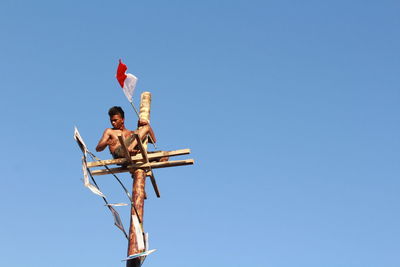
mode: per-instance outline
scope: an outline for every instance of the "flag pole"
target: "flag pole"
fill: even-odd
[[[138,118],[140,118],[139,115],[138,111],[137,110],[133,104],[133,103],[131,100],[130,103],[134,110]]]

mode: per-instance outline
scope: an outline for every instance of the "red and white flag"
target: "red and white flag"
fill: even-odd
[[[120,59],[119,64],[117,70],[116,77],[126,96],[131,103],[134,90],[136,86],[137,79],[138,78],[133,75],[134,74],[126,73],[127,67]]]

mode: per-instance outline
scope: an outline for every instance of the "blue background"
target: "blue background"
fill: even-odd
[[[159,250],[147,258],[144,266],[269,266],[277,267],[400,266],[399,166],[400,152],[400,74],[400,1],[312,1],[243,1],[239,0],[167,1],[76,1],[37,1],[1,0],[0,5],[0,64],[1,106],[3,110],[0,197],[2,208],[0,235],[0,266],[125,266],[127,243],[125,238],[113,224],[113,220],[101,199],[82,186],[80,161],[81,153],[72,137],[75,124],[92,152],[104,129],[109,127],[107,109],[120,104],[126,111],[126,126],[135,129],[136,117],[115,78],[118,59],[122,58],[131,72],[139,78],[134,103],[138,106],[140,92],[151,91],[153,96],[151,120],[162,150],[191,148],[195,166],[155,170],[162,198],[156,199],[149,182],[145,207],[145,230],[150,233],[150,246]],[[123,192],[111,176],[101,176],[96,180],[111,202],[127,202]],[[127,229],[130,208],[120,207],[119,211]],[[125,173],[119,176],[130,189],[132,179]],[[103,159],[110,158],[106,151],[96,154]]]

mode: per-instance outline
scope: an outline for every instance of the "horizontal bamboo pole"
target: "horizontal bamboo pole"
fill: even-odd
[[[161,168],[180,166],[189,165],[193,165],[195,160],[191,159],[187,159],[189,160],[181,160],[162,162],[161,162],[139,163],[131,165],[130,165],[128,169],[127,167],[111,168],[110,169],[112,173],[119,173],[128,172],[132,169],[144,169],[148,167],[151,167],[152,169]],[[103,169],[99,170],[95,170],[91,172],[93,176],[104,175],[111,174],[109,173],[111,172],[106,169]]]
[[[147,154],[149,160],[153,160],[158,158],[176,156],[190,154],[190,149],[180,149],[182,150],[168,151],[162,151],[150,153]],[[99,161],[89,162],[87,163],[87,167],[90,168],[103,166],[110,165],[123,164],[127,163],[127,159],[123,158],[118,158],[120,159],[103,160]],[[143,161],[143,157],[140,153],[136,155],[131,157],[132,162]]]

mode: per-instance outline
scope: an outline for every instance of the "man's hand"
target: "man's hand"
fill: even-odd
[[[138,123],[138,127],[148,125],[149,123],[149,121],[144,119],[139,119]]]

